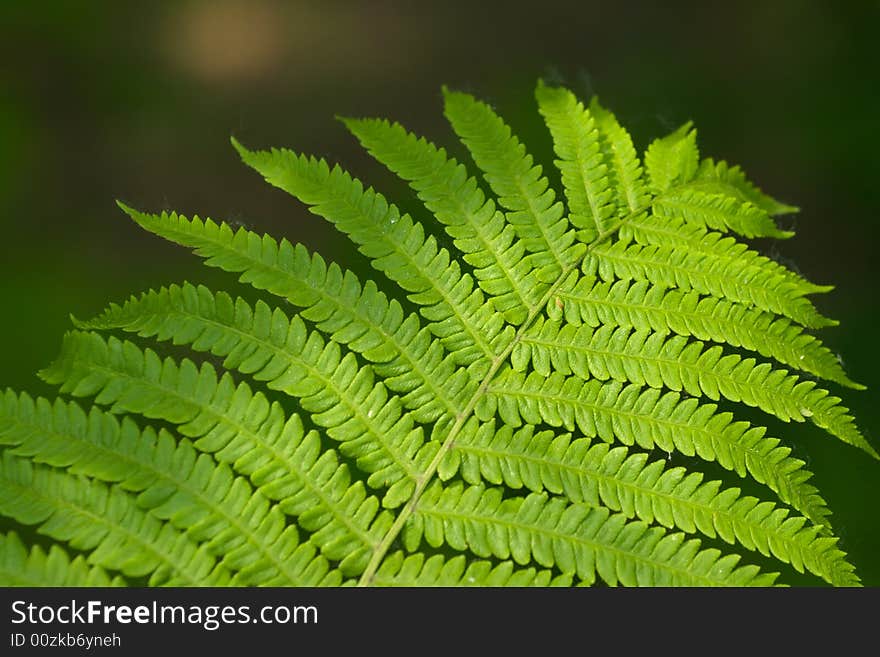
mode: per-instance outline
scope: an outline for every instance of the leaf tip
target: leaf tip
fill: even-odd
[[[128,205],[124,202],[116,198],[115,202],[117,206],[124,212],[130,216],[133,216],[136,212],[132,207]]]
[[[348,131],[358,138],[358,131],[365,123],[366,119],[343,115],[335,115],[335,119],[342,123]]]
[[[230,135],[230,142],[233,147],[237,152],[242,159],[246,160],[248,156],[252,155],[252,151],[248,149],[240,142],[234,136]]]
[[[115,201],[119,208],[130,218],[145,229],[147,221],[150,217],[146,213],[139,211],[119,200]]]

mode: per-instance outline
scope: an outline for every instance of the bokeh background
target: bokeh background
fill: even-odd
[[[361,152],[334,115],[385,115],[448,145],[452,135],[441,114],[441,84],[468,91],[492,103],[546,163],[551,150],[531,95],[537,77],[564,82],[584,98],[596,92],[632,131],[639,146],[692,118],[698,127],[701,152],[741,164],[766,191],[803,209],[785,224],[799,233],[772,253],[816,281],[838,286],[818,301],[821,310],[842,322],[822,335],[868,392],[841,391],[868,437],[880,445],[880,373],[877,230],[880,213],[880,82],[876,45],[880,2],[781,0],[766,2],[458,2],[214,0],[116,2],[4,0],[0,8],[0,386],[51,395],[34,373],[54,358],[71,314],[89,318],[107,303],[151,287],[186,280],[228,287],[232,278],[204,267],[188,252],[142,232],[114,206],[117,198],[144,210],[172,209],[226,220],[302,242],[336,260],[363,266],[348,245],[301,207],[240,164],[228,141],[232,134],[251,147],[288,146],[338,161],[406,206],[416,207],[410,194]],[[880,464],[810,428],[798,424],[796,454],[808,461],[833,510],[842,541],[867,585],[880,585]]]

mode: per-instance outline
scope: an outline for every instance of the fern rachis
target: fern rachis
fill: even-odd
[[[343,120],[368,152],[409,184],[437,225],[426,226],[338,167],[288,150],[252,151],[232,140],[244,162],[349,236],[380,274],[366,280],[298,244],[196,217],[122,209],[145,229],[194,250],[204,261],[293,306],[295,311],[186,283],[149,291],[76,326],[64,339],[60,357],[40,374],[63,394],[92,400],[89,407],[7,391],[0,401],[3,490],[0,513],[42,532],[53,544],[26,550],[14,531],[0,538],[3,582],[199,584],[266,585],[568,585],[601,581],[614,585],[769,585],[781,578],[766,566],[807,572],[835,586],[860,583],[829,522],[830,513],[797,451],[735,413],[748,405],[786,423],[807,421],[877,458],[841,402],[815,379],[859,389],[812,330],[830,325],[808,297],[828,291],[754,251],[738,237],[789,238],[772,217],[795,210],[760,192],[736,167],[700,157],[691,124],[651,143],[641,161],[627,132],[596,99],[586,106],[567,90],[538,84],[536,99],[554,146],[562,186],[558,191],[500,116],[472,96],[444,89],[445,114],[483,176],[478,178],[441,148],[386,120]],[[162,356],[144,341],[185,346],[189,357]],[[722,480],[704,475],[701,462],[713,462],[727,473]],[[686,465],[672,467],[663,456],[674,451]],[[440,229],[452,240],[447,249],[433,232]]]

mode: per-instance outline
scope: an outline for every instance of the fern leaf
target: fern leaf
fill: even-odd
[[[594,507],[605,506],[626,516],[692,533],[698,531],[711,538],[719,536],[728,543],[742,546],[791,564],[801,573],[805,568],[834,585],[849,586],[859,584],[852,567],[835,545],[836,539],[818,535],[819,526],[804,526],[806,518],[787,515],[787,511],[753,497],[742,496],[737,488],[723,489],[720,481],[704,482],[701,472],[687,473],[684,468],[667,468],[662,460],[649,461],[646,453],[629,454],[626,447],[611,448],[607,443],[592,444],[588,439],[571,440],[570,434],[554,435],[552,431],[535,432],[532,424],[515,432],[508,425],[497,428],[489,422],[458,441],[440,474],[445,480],[459,471],[466,483],[477,485],[486,483],[561,495],[572,501]]]
[[[746,237],[768,237],[783,239],[793,236],[793,232],[780,230],[767,212],[748,202],[743,202],[723,194],[713,194],[683,186],[655,199],[652,206],[655,214],[662,217],[677,218],[694,225],[721,231],[732,231]],[[698,182],[698,188],[703,184]]]
[[[740,304],[709,296],[702,297],[694,291],[683,291],[650,284],[646,281],[626,281],[604,282],[583,276],[570,291],[561,290],[558,295],[561,307],[548,303],[548,309],[555,320],[564,316],[566,322],[573,325],[586,324],[592,327],[621,326],[643,331],[650,330],[662,335],[671,333],[744,348],[774,359],[786,365],[856,389],[865,388],[849,379],[834,354],[816,337],[808,334],[799,326],[786,319]]]
[[[263,236],[241,229],[234,233],[227,225],[181,217],[147,215],[128,210],[143,227],[173,241],[196,249],[199,254],[207,258],[206,264],[242,274],[241,281],[271,292],[304,309],[300,314],[340,344],[345,344],[374,364],[374,369],[390,389],[403,395],[404,402],[424,421],[433,421],[432,412],[439,412],[438,406],[454,413],[452,402],[436,381],[466,374],[455,372],[456,354],[448,354],[441,344],[431,338],[430,327],[423,327],[415,314],[405,315],[399,303],[378,290],[373,280],[362,284],[353,273],[308,252],[302,245]],[[103,315],[88,322],[74,321],[81,328],[119,328],[133,321],[144,321],[131,316],[142,311],[140,306],[151,306],[153,294],[146,294],[138,304],[134,299],[122,309],[114,304]],[[170,286],[168,294],[189,298],[194,294],[190,286]],[[207,290],[199,287],[196,294],[204,295]]]
[[[14,531],[6,534],[0,534],[0,586],[9,587],[98,587],[125,586],[125,581],[119,577],[110,577],[101,567],[88,565],[84,557],[78,556],[73,559],[58,545],[52,545],[46,552],[39,546],[35,546],[28,550]]]
[[[111,415],[94,408],[86,415],[78,405],[57,400],[53,405],[41,397],[35,401],[23,394],[19,397],[8,391],[0,402],[0,415],[6,427],[0,434],[0,443],[15,446],[14,454],[32,456],[34,460],[108,482],[119,482],[126,490],[137,493],[137,504],[162,520],[167,520],[201,544],[230,572],[236,572],[234,581],[243,584],[274,584],[292,586],[318,585],[323,581],[334,582],[325,560],[300,559],[314,549],[301,548],[295,526],[286,526],[285,518],[276,505],[270,506],[260,492],[254,490],[246,480],[235,476],[226,465],[218,465],[208,454],[198,454],[188,439],[179,440],[166,431],[141,430],[127,417],[120,423]]]
[[[205,288],[184,287],[178,291],[164,290],[145,298],[145,303],[134,301],[128,303],[125,313],[110,324],[149,337],[156,337],[160,340],[174,339],[178,344],[190,344],[196,351],[207,351],[224,358],[224,367],[238,370],[302,400],[302,407],[311,413],[313,421],[327,430],[327,435],[342,443],[343,454],[363,460],[360,464],[375,475],[374,485],[390,484],[404,477],[417,478],[420,474],[412,462],[413,453],[422,445],[421,430],[414,428],[413,417],[405,413],[398,398],[390,397],[382,382],[374,383],[371,368],[358,368],[353,354],[344,355],[335,343],[324,343],[319,334],[308,331],[300,318],[288,319],[284,313],[260,301],[253,309],[241,298],[234,300],[225,293],[215,295]],[[448,388],[448,381],[440,381]]]
[[[488,296],[494,308],[514,324],[521,324],[529,314],[536,311],[538,302],[547,287],[544,283],[528,284],[527,279],[532,267],[524,256],[524,245],[517,237],[512,225],[506,222],[503,213],[497,210],[493,200],[487,199],[474,178],[468,176],[464,166],[446,155],[446,151],[408,132],[401,125],[383,120],[365,119],[343,119],[346,126],[373,157],[410,184],[426,207],[443,225],[466,261],[475,268],[475,275],[481,288]]]
[[[823,317],[809,300],[795,290],[787,280],[769,289],[742,272],[737,262],[716,262],[711,258],[692,253],[684,247],[630,244],[619,240],[611,245],[602,244],[594,248],[584,261],[583,272],[589,276],[599,275],[603,280],[647,280],[660,285],[690,290],[728,300],[754,306],[759,309],[783,315],[809,328],[817,328],[836,325],[836,321]]]
[[[551,371],[565,375],[573,374],[583,379],[614,380],[685,392],[694,396],[705,396],[716,401],[722,397],[756,407],[785,421],[803,421],[808,418],[815,424],[845,442],[861,448],[876,458],[880,457],[858,430],[840,399],[787,371],[734,354],[725,354],[719,345],[706,348],[698,341],[689,342],[680,336],[665,337],[660,334],[605,326],[596,330],[584,325],[577,327],[540,319],[534,323],[514,349],[510,357],[513,368],[524,372],[530,362],[536,372],[548,377]]]
[[[113,412],[128,411],[178,424],[180,433],[194,439],[197,449],[214,454],[219,461],[231,464],[240,473],[248,476],[267,498],[282,502],[281,511],[299,517],[300,526],[313,533],[311,539],[328,559],[342,561],[340,567],[345,574],[356,572],[391,519],[386,513],[378,513],[378,499],[368,495],[359,481],[351,485],[349,472],[332,450],[320,450],[318,434],[305,434],[298,417],[286,418],[277,403],[271,405],[260,393],[254,394],[246,384],[235,385],[228,373],[218,380],[214,370],[208,363],[199,368],[187,359],[178,365],[170,358],[163,361],[151,350],[142,351],[133,344],[112,338],[105,342],[96,334],[72,332],[66,336],[60,357],[41,374],[45,380],[61,385],[61,390],[77,396],[96,395],[95,403],[111,405]],[[331,489],[324,485],[330,479],[335,484]]]
[[[611,230],[614,212],[613,193],[609,183],[607,166],[603,161],[599,132],[592,114],[566,89],[549,87],[540,82],[535,91],[539,109],[553,138],[555,152],[558,158],[555,162],[561,173],[569,210],[569,221],[582,231],[581,240],[588,243]]]
[[[467,94],[444,89],[445,114],[457,134],[468,149],[498,199],[498,204],[507,209],[506,218],[530,255],[531,261],[541,271],[540,279],[553,280],[578,257],[580,249],[575,244],[575,235],[564,216],[564,208],[542,172],[542,166],[534,164],[532,157],[506,124],[488,105]]]
[[[147,337],[157,336],[163,340],[173,339],[178,344],[194,344],[197,350],[211,350],[216,355],[230,356],[231,346],[221,353],[221,345],[232,345],[242,340],[237,349],[247,351],[244,344],[250,345],[250,360],[260,353],[283,359],[292,367],[305,368],[305,377],[335,389],[334,376],[340,363],[321,360],[320,352],[298,353],[302,346],[288,344],[287,337],[303,336],[304,326],[297,320],[294,324],[279,310],[266,317],[267,305],[256,305],[258,315],[241,299],[234,301],[224,293],[214,294],[207,287],[184,284],[145,293],[140,298],[133,297],[121,307],[114,304],[99,317],[88,321],[75,321],[79,328],[106,330],[120,328]],[[465,391],[474,385],[463,370],[457,370],[446,356],[438,342],[434,342],[413,323],[400,321],[399,306],[388,312],[387,301],[384,308],[379,304],[378,312],[396,326],[391,344],[384,338],[362,333],[364,325],[342,324],[352,313],[332,315],[321,322],[326,328],[327,324],[338,326],[337,342],[352,344],[374,354],[391,352],[391,361],[374,366],[375,371],[386,376],[384,383],[393,391],[404,393],[401,400],[417,422],[431,422],[442,414],[456,412],[456,398],[449,390]],[[349,390],[337,390],[338,399],[343,406],[355,407]],[[376,431],[370,421],[365,429],[368,434]],[[253,324],[259,320],[264,324],[261,331]],[[417,364],[409,368],[409,363],[418,357]],[[412,340],[408,345],[402,343],[407,336]],[[288,325],[282,335],[281,324]],[[365,303],[370,303],[375,299],[369,296]],[[385,300],[382,294],[376,305]],[[215,344],[223,336],[225,340]]]
[[[656,194],[661,194],[676,186],[686,183],[693,179],[698,170],[699,160],[699,154],[696,141],[696,132],[693,128],[693,123],[689,121],[670,134],[662,138],[655,139],[646,150],[645,157],[645,166],[652,191]]]
[[[398,550],[387,557],[373,579],[373,584],[377,586],[430,587],[489,586],[499,587],[504,586],[531,587],[570,586],[573,578],[568,574],[555,575],[549,570],[538,570],[534,568],[517,568],[512,561],[505,561],[495,565],[488,561],[474,560],[468,563],[463,554],[446,560],[440,554],[426,558],[424,554],[418,553],[407,556]]]
[[[712,158],[707,158],[701,161],[696,178],[693,182],[694,186],[709,193],[721,193],[745,201],[749,202],[773,216],[798,212],[799,208],[795,206],[783,203],[769,196],[748,180],[739,166],[731,166],[725,161],[716,161]]]
[[[68,542],[74,549],[91,550],[87,561],[110,570],[117,570],[130,577],[148,577],[151,585],[161,584],[183,586],[229,584],[229,574],[202,548],[183,533],[149,515],[135,504],[133,496],[121,490],[81,476],[74,477],[5,453],[0,461],[0,511],[24,524],[37,525],[40,532],[54,539]]]
[[[714,404],[701,404],[695,399],[684,399],[677,393],[611,382],[604,384],[597,380],[585,381],[555,373],[546,378],[534,372],[526,376],[509,369],[492,383],[485,398],[477,410],[483,418],[491,418],[497,410],[504,423],[517,428],[523,423],[548,425],[573,431],[577,428],[586,437],[597,437],[606,442],[620,442],[650,450],[656,447],[668,452],[677,451],[687,456],[698,456],[744,476],[748,473],[757,481],[765,484],[783,500],[818,525],[827,524],[828,506],[807,481],[812,477],[802,461],[789,457],[791,450],[780,446],[777,439],[765,437],[764,427],[751,427],[745,422],[733,422],[731,413],[717,413]]]
[[[375,267],[409,293],[410,300],[421,306],[421,314],[431,322],[432,332],[443,340],[451,353],[455,353],[459,364],[469,365],[481,357],[493,357],[497,352],[495,345],[504,326],[503,316],[491,312],[480,289],[475,289],[470,274],[463,274],[460,264],[431,237],[427,237],[424,228],[371,189],[364,190],[363,185],[335,166],[332,171],[325,162],[298,156],[290,151],[252,152],[234,142],[244,161],[272,183],[310,206],[311,211],[333,223],[357,244]]]
[[[469,550],[480,557],[512,558],[518,564],[536,563],[546,567],[555,567],[564,573],[573,572],[585,583],[593,583],[597,575],[609,585],[687,586],[738,585],[766,586],[773,583],[778,574],[761,574],[755,566],[738,566],[739,555],[722,556],[718,550],[701,550],[697,538],[685,541],[682,534],[668,534],[662,529],[638,521],[628,522],[621,514],[612,514],[605,508],[593,509],[542,494],[531,494],[525,497],[504,498],[501,489],[455,484],[449,487],[431,486],[421,498],[418,510],[405,530],[404,541],[411,549],[422,540],[434,548],[446,544],[457,550]]]
[[[830,291],[833,287],[814,284],[783,266],[756,252],[731,237],[690,225],[679,219],[657,215],[641,215],[631,219],[619,232],[620,239],[628,241],[634,240],[641,244],[679,247],[683,247],[693,254],[710,257],[719,263],[719,268],[738,270],[740,277],[759,280],[769,287],[778,288],[789,285],[792,297]]]
[[[618,215],[624,217],[645,207],[648,203],[648,192],[644,184],[642,167],[629,134],[618,122],[615,115],[600,105],[595,95],[591,100],[589,110],[594,119],[602,137],[603,147],[611,174],[614,188],[617,197]]]

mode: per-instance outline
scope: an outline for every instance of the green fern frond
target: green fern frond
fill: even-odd
[[[802,572],[806,568],[832,584],[847,586],[859,583],[843,552],[835,548],[836,539],[820,535],[817,526],[804,527],[806,518],[792,516],[772,503],[741,495],[737,488],[722,489],[721,481],[703,482],[702,473],[688,473],[683,467],[667,468],[662,460],[649,461],[646,453],[629,454],[626,447],[611,447],[606,443],[594,444],[588,439],[571,440],[570,434],[554,435],[552,431],[535,432],[532,424],[514,432],[508,425],[497,428],[489,422],[470,435],[471,440],[459,440],[439,472],[442,479],[449,479],[459,471],[465,482],[476,485],[485,482],[539,493],[545,491],[591,507],[605,506],[626,516],[690,533],[699,532],[711,538],[718,536],[731,545],[739,544],[790,564]]]
[[[484,178],[498,197],[499,204],[508,210],[505,216],[528,252],[532,253],[530,260],[540,270],[539,279],[546,281],[553,281],[566,266],[575,261],[582,250],[582,245],[575,243],[575,234],[569,228],[562,203],[556,200],[556,196],[542,170],[500,117],[487,105],[469,95],[444,89],[445,113],[455,131],[469,150],[475,162],[484,173]]]
[[[627,131],[620,125],[614,115],[600,105],[598,98],[594,97],[591,101],[589,109],[602,136],[603,148],[613,182],[612,186],[616,194],[619,208],[618,215],[624,217],[646,206],[649,198],[643,177],[643,170],[631,138]]]
[[[799,212],[799,207],[783,203],[767,195],[747,179],[740,166],[731,166],[725,161],[716,161],[712,158],[705,158],[700,164],[693,186],[708,193],[718,193],[749,202],[773,216]]]
[[[344,123],[371,155],[409,183],[425,206],[444,227],[458,249],[464,254],[463,259],[474,267],[476,279],[493,306],[513,324],[520,324],[536,306],[547,287],[545,283],[531,284],[527,282],[531,269],[530,261],[524,258],[525,247],[492,200],[487,200],[474,178],[468,176],[464,166],[447,156],[444,150],[408,132],[401,125],[383,120],[366,120],[344,119]]]
[[[699,153],[696,140],[696,132],[692,122],[687,122],[667,136],[655,139],[649,146],[645,154],[645,167],[652,191],[656,194],[661,194],[668,191],[672,188],[690,182],[696,174],[699,166]]]
[[[499,335],[505,327],[502,316],[491,312],[480,289],[475,287],[469,274],[463,274],[461,265],[426,232],[423,226],[390,204],[379,194],[367,188],[337,167],[331,169],[325,162],[296,155],[289,151],[251,152],[234,142],[244,161],[265,177],[268,182],[286,191],[310,206],[311,211],[333,223],[359,245],[362,253],[372,260],[372,265],[409,293],[408,298],[419,306],[433,333],[442,339],[459,364],[470,365],[481,358],[494,356],[498,351],[497,344],[511,334]]]
[[[130,412],[178,424],[180,434],[195,439],[194,445],[248,477],[268,498],[280,501],[283,513],[299,516],[300,527],[313,532],[311,539],[331,559],[341,559],[343,572],[364,558],[389,517],[378,512],[378,499],[368,495],[359,481],[351,485],[348,471],[332,450],[319,450],[317,434],[303,435],[302,424],[296,416],[287,419],[277,403],[270,404],[261,393],[254,394],[246,384],[235,385],[228,373],[218,380],[214,368],[205,363],[200,369],[189,359],[178,364],[169,358],[162,360],[151,350],[141,351],[135,344],[111,338],[105,342],[98,334],[72,332],[65,337],[60,358],[41,374],[47,382],[60,384],[60,390],[78,396],[94,395],[97,404],[109,405],[114,412]],[[323,484],[329,479],[335,484],[330,490]]]
[[[147,300],[151,307],[143,321],[134,320],[139,335],[164,339],[175,338],[178,343],[191,345],[194,350],[207,351],[224,358],[224,367],[246,373],[273,388],[301,398],[303,407],[315,423],[325,429],[329,437],[341,444],[342,453],[359,460],[360,466],[377,475],[374,483],[393,483],[403,478],[415,478],[419,474],[412,461],[412,452],[422,445],[422,434],[396,397],[390,397],[382,382],[376,383],[370,367],[358,368],[354,354],[343,354],[336,343],[324,343],[319,334],[310,333],[299,318],[289,319],[278,308],[274,312],[262,301],[252,309],[243,299],[233,300],[226,294],[215,295],[205,289],[205,294],[173,295],[160,293]],[[132,331],[131,323],[121,326]]]
[[[554,373],[547,378],[534,371],[528,376],[509,369],[493,382],[477,411],[480,416],[490,418],[496,411],[504,423],[513,427],[544,423],[612,443],[617,441],[649,450],[658,447],[667,452],[677,451],[687,456],[697,455],[708,461],[716,461],[725,468],[745,477],[748,472],[756,481],[767,485],[785,501],[819,525],[825,524],[829,511],[814,487],[806,483],[813,475],[803,468],[804,462],[789,457],[790,449],[779,446],[779,440],[764,437],[765,429],[734,421],[730,413],[717,413],[714,404],[700,404],[695,398],[684,399],[677,393],[612,382],[586,381]]]
[[[553,138],[554,149],[558,158],[555,162],[561,173],[569,210],[569,222],[583,231],[580,238],[582,242],[589,243],[610,231],[615,210],[612,202],[613,194],[609,180],[608,171],[600,146],[600,138],[596,123],[588,109],[567,89],[549,87],[540,82],[536,90],[538,107]]]
[[[40,533],[69,544],[71,548],[89,551],[88,562],[130,577],[149,577],[149,585],[229,585],[230,575],[206,550],[183,532],[159,520],[138,507],[133,496],[120,489],[80,476],[70,476],[61,471],[37,465],[6,452],[0,462],[0,512],[26,525],[36,525]]]
[[[0,586],[9,587],[99,587],[122,586],[126,583],[119,577],[111,577],[100,567],[88,565],[84,557],[78,556],[72,559],[59,545],[52,545],[47,552],[38,545],[28,549],[14,531],[4,535],[0,534]]]
[[[253,310],[242,298],[234,301],[224,293],[214,295],[209,290],[184,287],[151,294],[141,302],[132,300],[113,317],[105,315],[100,324],[105,327],[117,327],[162,340],[169,339],[224,358],[224,366],[252,376],[270,387],[300,398],[303,409],[311,414],[312,421],[325,429],[328,436],[341,444],[342,453],[357,460],[359,466],[371,474],[369,484],[376,486],[392,486],[393,493],[383,502],[388,506],[397,506],[411,494],[414,483],[423,473],[418,464],[430,460],[432,449],[423,450],[423,430],[413,424],[419,408],[416,403],[389,396],[383,383],[373,381],[374,375],[369,367],[358,368],[353,354],[342,355],[336,343],[324,344],[318,333],[308,333],[299,317],[291,321],[278,308],[274,312],[261,301]],[[435,379],[435,384],[452,393],[450,399],[461,396],[455,381]],[[407,403],[413,407],[415,413],[404,410]]]
[[[593,584],[769,586],[796,573],[840,587],[861,583],[829,523],[830,511],[799,454],[796,435],[775,438],[740,416],[750,406],[786,422],[810,422],[879,459],[840,399],[808,376],[861,390],[812,330],[833,325],[808,298],[832,287],[814,284],[747,245],[741,237],[789,238],[772,217],[796,210],[763,193],[736,167],[700,155],[691,123],[637,151],[628,132],[597,99],[585,104],[569,91],[539,83],[534,96],[550,137],[561,179],[558,190],[498,112],[470,95],[444,89],[444,113],[478,169],[472,174],[443,148],[385,119],[344,119],[363,146],[414,189],[426,212],[419,222],[334,164],[288,150],[251,151],[232,141],[244,162],[347,235],[375,269],[375,280],[330,262],[299,244],[207,219],[121,208],[144,229],[187,248],[266,296],[259,301],[187,283],[153,289],[76,325],[41,378],[81,402],[37,398],[10,390],[0,396],[0,515],[40,533],[42,547],[27,545],[17,533],[0,534],[0,582],[11,585],[536,586]],[[778,575],[748,564],[748,554]],[[662,456],[683,455],[674,467]],[[154,342],[175,354],[159,356]]]
[[[722,231],[731,231],[746,237],[770,237],[781,239],[793,236],[792,232],[779,230],[769,214],[749,202],[743,202],[724,194],[711,194],[700,190],[700,182],[694,189],[684,185],[656,199],[653,205],[653,212],[661,217],[678,218],[696,226]]]
[[[832,287],[814,284],[788,269],[729,237],[697,227],[691,226],[673,216],[656,214],[651,216],[641,215],[635,217],[622,227],[619,234],[621,240],[633,240],[641,244],[685,248],[691,253],[717,264],[718,269],[730,271],[732,276],[752,281],[780,291],[794,297],[830,291]]]
[[[602,326],[622,326],[663,335],[673,332],[679,335],[743,348],[776,360],[783,364],[856,389],[865,388],[849,379],[835,356],[820,340],[789,320],[755,308],[717,298],[651,284],[647,281],[624,281],[605,282],[592,278],[580,278],[572,291],[559,291],[560,309],[554,304],[547,305],[552,319],[560,320],[564,315],[566,323],[573,325],[586,324],[595,328]]]
[[[763,574],[754,566],[736,566],[741,559],[736,555],[722,556],[718,549],[701,550],[697,539],[685,540],[681,534],[668,534],[659,527],[650,527],[641,521],[627,522],[624,516],[610,513],[607,508],[591,508],[542,494],[533,494],[523,497],[503,498],[502,489],[454,484],[446,487],[432,486],[422,495],[418,510],[404,531],[404,543],[412,549],[422,538],[434,548],[447,543],[455,550],[469,550],[482,557],[512,558],[515,563],[524,564],[533,561],[541,565],[575,573],[586,584],[594,583],[597,574],[610,585],[643,586],[701,586],[725,584],[740,586],[767,586],[775,581],[777,573]]]
[[[272,505],[243,478],[235,476],[227,465],[219,465],[207,454],[198,452],[187,439],[180,440],[164,430],[140,429],[126,416],[120,424],[114,416],[93,407],[87,416],[78,405],[57,400],[53,405],[41,397],[35,401],[25,395],[17,397],[9,390],[0,404],[0,415],[7,428],[0,433],[0,443],[15,446],[13,454],[31,456],[34,460],[107,482],[119,482],[123,489],[135,493],[138,506],[185,532],[200,543],[225,567],[238,573],[233,581],[240,584],[317,585],[324,581],[334,582],[325,559],[311,557],[312,547],[300,547],[296,526],[288,526],[277,505]]]
[[[389,300],[371,280],[362,285],[355,275],[333,263],[329,265],[317,254],[309,254],[303,245],[292,245],[285,239],[279,243],[267,235],[262,237],[242,228],[234,234],[228,226],[175,215],[149,216],[126,207],[127,212],[144,227],[177,243],[194,248],[199,255],[207,258],[206,264],[241,274],[240,280],[262,290],[266,290],[304,309],[300,315],[337,342],[346,345],[369,360],[390,389],[404,395],[404,400],[421,421],[433,421],[442,408],[453,412],[447,393],[435,381],[438,368],[444,373],[443,380],[453,376],[467,378],[465,372],[456,371],[454,359],[430,334],[415,315],[406,316],[397,300]],[[144,295],[139,304],[133,298],[121,309],[113,303],[105,315],[88,322],[76,322],[80,328],[139,328],[155,306],[162,304],[161,297],[168,294],[180,305],[208,305],[211,299],[196,299],[211,295],[206,288],[170,286],[168,291]]]
[[[676,287],[755,307],[761,310],[785,316],[809,328],[819,328],[836,325],[836,321],[823,317],[808,299],[787,280],[779,281],[775,287],[766,288],[760,277],[756,280],[741,269],[742,263],[725,259],[719,261],[699,253],[691,252],[686,246],[644,245],[622,241],[599,245],[584,260],[583,273],[589,276],[599,275],[603,280],[644,280],[668,287]]]
[[[527,371],[530,365],[535,372],[547,377],[552,373],[573,374],[582,379],[613,380],[685,392],[694,396],[705,396],[715,401],[724,398],[758,408],[784,421],[808,419],[846,443],[860,447],[876,458],[880,458],[856,427],[853,419],[837,397],[783,369],[774,369],[770,363],[758,363],[752,358],[743,358],[735,354],[725,354],[718,344],[705,349],[702,343],[677,336],[668,337],[648,331],[631,331],[625,327],[604,326],[596,330],[586,325],[576,327],[549,320],[537,320],[512,351],[510,364],[518,371]]]
[[[512,561],[506,561],[494,566],[488,561],[475,560],[468,563],[464,556],[460,555],[447,560],[438,554],[427,558],[421,553],[407,555],[400,551],[388,555],[373,580],[375,586],[393,586],[414,587],[419,586],[442,587],[473,586],[504,586],[525,587],[570,586],[572,582],[571,574],[555,575],[549,570],[538,570],[534,568],[517,568]]]

